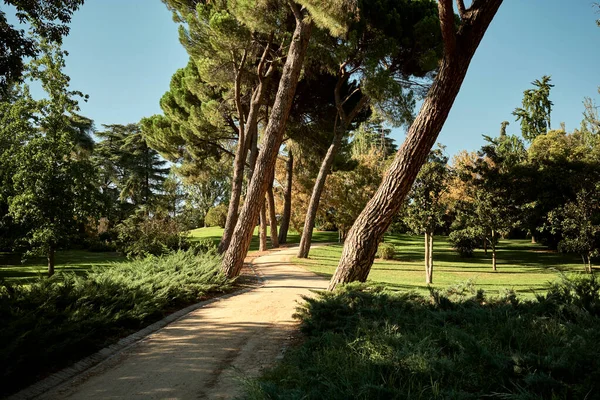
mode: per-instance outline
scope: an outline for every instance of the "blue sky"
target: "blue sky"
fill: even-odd
[[[570,130],[579,126],[583,109],[582,100],[586,95],[600,100],[597,89],[600,84],[600,30],[594,22],[599,16],[592,7],[593,0],[505,0],[476,53],[460,93],[439,138],[439,142],[447,146],[447,152],[451,155],[462,149],[477,150],[483,143],[481,134],[497,135],[501,121],[510,120],[509,133],[519,133],[519,127],[510,113],[520,104],[523,90],[530,88],[530,82],[546,74],[551,76],[555,86],[551,95],[554,105],[552,119],[554,128],[564,121]],[[171,75],[187,63],[187,55],[178,41],[177,26],[160,0],[87,0],[73,18],[70,35],[64,41],[64,48],[70,52],[66,71],[72,79],[72,88],[91,95],[88,103],[82,103],[82,113],[95,121],[98,128],[103,124],[136,122],[143,117],[160,112],[159,99],[168,88]],[[399,141],[404,140],[404,131],[396,130],[393,136]]]

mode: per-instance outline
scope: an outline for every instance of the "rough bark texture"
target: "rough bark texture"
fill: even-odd
[[[278,248],[279,246],[278,234],[276,214],[275,207],[274,195],[273,190],[272,179],[267,191],[267,195],[269,218],[270,232],[271,244],[272,248]]]
[[[259,240],[259,251],[266,251],[267,249],[267,231],[266,210],[265,203],[264,201],[260,210],[260,217]]]
[[[323,160],[317,177],[314,185],[306,215],[297,257],[300,258],[307,258],[309,253],[314,226],[320,200],[325,183],[335,157],[340,147],[345,130],[338,129],[335,134],[332,142]]]
[[[291,217],[292,188],[293,178],[293,154],[290,149],[288,152],[288,159],[286,163],[286,185],[284,195],[284,206],[283,213],[280,225],[279,236],[279,244],[287,244],[287,236],[289,228]]]
[[[440,23],[444,42],[445,52],[438,74],[418,115],[408,132],[406,140],[402,145],[376,193],[359,216],[348,234],[340,261],[335,273],[330,282],[329,290],[333,290],[337,284],[355,281],[366,281],[376,254],[378,245],[400,207],[441,130],[461,86],[473,55],[503,0],[474,0],[462,18],[458,31],[456,31],[452,0],[439,0]]]
[[[53,247],[50,247],[47,254],[48,270],[48,275],[50,278],[53,274],[54,276],[55,268],[55,251]]]
[[[250,244],[254,225],[259,213],[276,160],[291,107],[312,29],[312,22],[302,16],[295,3],[290,2],[296,19],[296,26],[288,52],[287,58],[281,76],[278,89],[265,132],[261,151],[258,157],[253,177],[249,185],[245,201],[238,219],[231,242],[223,258],[222,269],[227,277],[235,277],[239,275]]]

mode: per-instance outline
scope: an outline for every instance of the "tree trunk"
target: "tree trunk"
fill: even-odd
[[[230,243],[234,227],[237,221],[239,207],[243,185],[243,177],[245,165],[245,144],[240,142],[235,155],[234,168],[229,206],[224,230],[222,238],[218,248],[219,253],[221,254],[225,252]],[[244,140],[243,134],[240,134],[240,141],[245,141]]]
[[[47,256],[48,270],[48,277],[51,277],[55,272],[55,251],[54,247],[51,246],[48,250]]]
[[[296,19],[296,26],[288,52],[287,58],[281,76],[278,89],[268,123],[265,129],[262,148],[258,158],[253,178],[250,183],[245,201],[238,219],[231,242],[223,258],[222,269],[227,277],[232,278],[239,275],[250,244],[254,226],[264,199],[268,184],[275,164],[294,97],[312,28],[312,21],[304,19],[295,2],[290,2]]]
[[[279,243],[277,229],[277,221],[276,217],[275,204],[272,184],[273,180],[271,180],[271,184],[268,188],[267,193],[268,206],[269,212],[269,218],[270,230],[271,244],[272,248],[279,248]]]
[[[445,122],[463,81],[473,55],[502,0],[474,0],[468,10],[462,13],[459,29],[455,31],[456,22],[452,0],[439,0],[440,22],[444,42],[445,54],[438,73],[417,117],[409,129],[405,142],[403,143],[377,191],[356,220],[347,237],[341,258],[335,273],[330,282],[329,290],[333,290],[338,284],[356,281],[366,281],[374,259],[378,243],[387,230],[394,216],[400,208],[428,154]]]
[[[488,249],[487,242],[488,244],[487,238],[484,237],[483,242],[484,254],[487,255]]]
[[[326,180],[328,174],[335,157],[340,147],[345,130],[340,128],[335,132],[333,140],[323,160],[313,188],[306,215],[297,257],[300,258],[307,258],[309,253],[316,216],[321,196]]]
[[[492,258],[492,263],[493,271],[497,271],[497,267],[496,248],[496,243],[495,232],[496,231],[492,230],[491,242]]]
[[[264,200],[260,210],[260,217],[259,240],[259,251],[267,251],[267,232],[266,209],[266,203]]]
[[[425,231],[424,238],[424,260],[426,276],[426,284],[432,283],[429,280],[429,268],[430,270],[429,264],[430,260],[429,253],[430,249],[429,244],[429,234]]]
[[[427,284],[432,284],[433,282],[433,233],[429,233],[429,241],[428,245],[429,249],[428,253],[429,259],[429,266],[427,280]]]
[[[292,185],[293,181],[293,154],[291,150],[288,150],[288,159],[286,163],[286,186],[284,196],[284,206],[283,213],[280,226],[279,235],[279,244],[286,244],[288,231],[291,218]]]
[[[536,244],[537,242],[535,237],[532,233],[531,238],[531,242],[532,244]]]

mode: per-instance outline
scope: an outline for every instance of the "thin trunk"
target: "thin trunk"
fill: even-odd
[[[219,253],[221,254],[225,252],[230,243],[234,227],[237,221],[239,207],[243,185],[243,177],[245,165],[245,155],[243,142],[244,136],[242,132],[240,132],[240,142],[237,149],[235,157],[233,177],[232,181],[231,194],[225,226],[222,238],[218,248]]]
[[[267,126],[265,130],[262,149],[257,160],[253,178],[250,183],[244,204],[238,219],[231,242],[223,258],[222,269],[226,276],[230,278],[238,276],[240,272],[251,241],[255,221],[257,220],[261,205],[263,203],[268,184],[268,179],[271,175],[275,164],[294,97],[312,28],[312,22],[306,20],[299,10],[296,3],[291,0],[290,4],[296,19],[296,26],[289,49],[288,54],[281,76],[278,89]]]
[[[283,213],[280,226],[279,235],[279,244],[286,244],[288,231],[291,218],[292,187],[293,179],[293,163],[294,163],[292,150],[288,150],[288,159],[286,163],[286,171],[287,179],[286,186],[284,194],[284,206]]]
[[[429,265],[427,281],[428,285],[433,283],[433,233],[429,233],[429,241],[428,245],[429,249],[428,253],[429,259]]]
[[[487,238],[484,237],[483,242],[484,254],[487,255],[488,249],[488,245],[487,245],[488,243]]]
[[[531,239],[531,243],[533,244],[536,244],[537,242],[535,237],[532,233]]]
[[[260,210],[260,217],[259,240],[259,251],[267,251],[267,232],[266,209],[266,203],[264,200],[262,206]]]
[[[48,277],[51,277],[55,272],[55,251],[54,247],[51,246],[48,250],[47,256],[48,270]]]
[[[430,261],[429,252],[430,249],[429,244],[429,234],[425,231],[424,238],[424,253],[425,251],[424,260],[426,276],[426,284],[429,284],[429,259]]]
[[[437,138],[461,86],[473,55],[503,0],[474,0],[468,10],[460,15],[462,19],[458,31],[455,31],[456,22],[452,0],[439,0],[440,24],[443,38],[445,54],[438,73],[417,117],[409,129],[406,139],[396,156],[377,191],[356,220],[348,235],[337,269],[330,282],[329,290],[333,290],[338,284],[356,281],[366,281],[371,268],[380,239],[384,235],[403,202]]]
[[[313,188],[306,215],[297,257],[300,258],[307,258],[309,253],[316,216],[321,196],[329,171],[340,146],[345,131],[340,128],[336,132],[333,140],[323,160]]]
[[[497,267],[496,248],[496,241],[495,232],[496,231],[492,230],[491,241],[492,259],[492,263],[493,271],[497,271]]]
[[[278,248],[279,246],[277,223],[275,207],[274,195],[273,190],[273,178],[267,191],[267,197],[269,213],[270,235],[272,248]]]

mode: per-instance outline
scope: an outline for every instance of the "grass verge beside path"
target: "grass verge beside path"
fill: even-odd
[[[213,255],[197,255],[189,251],[114,265],[110,268],[91,269],[85,276],[79,276],[74,273],[59,273],[51,278],[43,278],[26,285],[6,283],[0,286],[0,363],[2,367],[0,378],[0,398],[99,350],[177,310],[232,288],[232,283],[220,271],[220,257]]]
[[[498,263],[498,272],[491,271],[491,251],[486,255],[483,250],[477,250],[473,258],[462,258],[453,250],[445,237],[434,237],[434,258],[433,287],[444,288],[465,281],[472,280],[476,287],[483,289],[486,293],[497,294],[504,289],[512,289],[521,296],[533,298],[534,292],[543,293],[549,286],[549,282],[557,279],[560,272],[583,272],[583,267],[576,255],[564,254],[548,251],[545,247],[526,240],[502,240],[497,251]],[[395,260],[376,259],[369,276],[370,281],[383,284],[387,288],[400,291],[413,290],[421,294],[428,293],[423,262],[424,252],[424,245],[422,236],[400,235],[391,235],[385,237],[385,242],[394,244],[396,251]],[[311,249],[310,259],[293,259],[294,263],[325,277],[330,278],[336,269],[344,245],[336,244]]]
[[[440,293],[430,298],[411,293],[397,293],[355,284],[343,286],[334,293],[324,292],[306,302],[299,312],[305,339],[302,344],[288,350],[282,362],[259,379],[248,383],[247,398],[254,399],[479,399],[600,399],[600,307],[599,282],[587,278],[554,286],[546,296],[532,301],[522,301],[510,294],[496,299],[465,293],[451,295]]]

